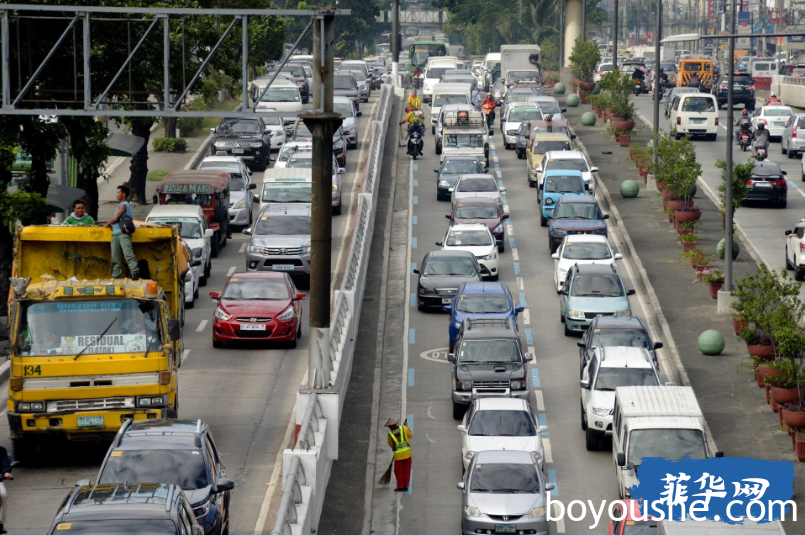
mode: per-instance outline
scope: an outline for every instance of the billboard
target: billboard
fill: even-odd
[[[752,34],[752,13],[747,11],[742,11],[737,13],[736,26],[736,30],[737,34]],[[741,37],[736,40],[736,47],[741,48],[749,48],[751,45],[751,38],[747,37]]]

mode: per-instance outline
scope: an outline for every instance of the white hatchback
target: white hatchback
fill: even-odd
[[[449,227],[443,241],[436,242],[436,246],[441,246],[443,250],[450,251],[454,250],[461,251],[467,251],[473,254],[480,265],[488,269],[491,275],[489,279],[495,281],[499,279],[498,264],[498,245],[486,224],[478,223],[471,224],[457,224]]]
[[[563,288],[569,269],[575,264],[609,264],[614,265],[615,261],[622,259],[621,253],[614,254],[606,237],[601,235],[580,234],[566,236],[557,250],[551,257],[555,260],[554,281],[557,288],[557,292]]]

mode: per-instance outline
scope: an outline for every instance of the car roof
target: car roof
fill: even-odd
[[[505,284],[501,282],[465,282],[460,288],[462,292],[477,294],[508,294]]]
[[[634,347],[615,346],[611,347],[600,347],[596,349],[600,356],[599,368],[632,368],[651,369],[653,368],[650,355],[646,349],[641,347]]]
[[[571,141],[567,134],[561,133],[552,133],[541,132],[537,133],[533,133],[532,140],[548,141]]]
[[[158,483],[110,483],[76,488],[71,494],[56,519],[62,522],[125,519],[139,518],[148,519],[171,519],[171,506],[180,490],[175,485]]]
[[[459,203],[456,204],[456,206],[462,205],[471,205],[475,204],[482,205],[488,205],[498,207],[497,203],[494,199],[486,197],[473,197],[469,198],[462,198]]]
[[[488,231],[488,226],[482,223],[458,223],[450,226],[449,230],[452,231],[477,230],[481,230]]]
[[[486,173],[475,173],[473,174],[467,174],[461,175],[460,180],[465,179],[489,179],[497,182],[493,175]]]
[[[546,170],[543,176],[546,177],[550,176],[567,175],[583,177],[582,173],[577,170],[571,170],[558,169],[554,170]]]
[[[202,421],[171,419],[169,420],[149,420],[132,423],[119,434],[112,446],[112,450],[143,450],[172,449],[195,450],[200,448],[196,438],[205,427]]]
[[[519,340],[519,336],[512,321],[507,318],[482,318],[470,318],[463,320],[461,328],[461,335],[462,340],[481,340],[502,339]]]
[[[476,464],[482,463],[491,464],[500,463],[525,464],[534,465],[532,454],[530,452],[514,450],[503,450],[499,451],[489,450],[483,450],[475,453]]]
[[[603,243],[609,244],[608,243],[607,237],[602,235],[586,234],[580,234],[576,235],[569,235],[567,241],[570,242]],[[559,199],[564,199],[564,197],[570,198],[583,198],[588,196],[565,196]]]
[[[242,158],[238,156],[220,155],[221,156],[216,155],[212,155],[204,158],[201,163],[222,161],[223,162],[235,162],[242,163]]]
[[[477,162],[479,160],[475,157],[466,155],[446,155],[444,160],[445,162],[449,160],[451,161],[456,160],[473,160]],[[479,166],[480,166],[480,162],[479,161]]]
[[[597,200],[593,196],[585,195],[580,196],[576,195],[577,196],[564,196],[560,197],[558,203],[569,204],[569,203],[582,204],[597,204]]]
[[[782,109],[791,110],[791,106],[779,105],[769,105],[767,106],[763,106],[760,108],[764,111],[768,109]]]
[[[488,398],[480,398],[476,400],[476,411],[495,410],[528,410],[528,402],[525,400],[517,398],[505,398],[492,397]]]
[[[269,203],[262,208],[258,217],[259,218],[270,213],[271,217],[290,216],[311,215],[311,204],[307,203]]]
[[[231,275],[228,281],[234,278],[243,279],[278,279],[285,280],[285,272],[257,271],[249,271],[245,272],[236,272]]]
[[[557,103],[558,105],[558,101],[555,97],[542,95],[537,95],[533,97],[531,97],[531,102],[537,102],[535,103],[544,102],[548,102]]]
[[[428,253],[427,256],[431,258],[436,257],[465,257],[474,258],[473,254],[470,251],[453,249],[454,250],[435,250]]]
[[[577,272],[583,275],[598,274],[617,274],[617,270],[613,264],[605,263],[607,264],[576,264]]]
[[[146,220],[151,217],[197,217],[204,218],[202,208],[197,205],[169,204],[171,205],[154,205],[146,218]]]
[[[578,151],[568,150],[570,151],[548,151],[545,155],[546,162],[551,160],[576,159],[584,159],[586,162],[586,158],[582,152]]]
[[[645,329],[640,319],[635,317],[598,316],[594,321],[596,328],[603,329],[633,329],[638,328]]]

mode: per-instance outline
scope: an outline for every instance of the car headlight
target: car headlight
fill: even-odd
[[[465,506],[464,508],[465,514],[469,517],[482,517],[484,516],[483,512],[480,511],[480,509],[474,506]]]
[[[502,223],[495,227],[492,232],[497,234],[498,233],[502,233],[504,228]]]
[[[462,382],[457,382],[459,385],[461,390],[468,391],[472,390],[472,382],[470,381],[460,381]]]
[[[199,247],[192,250],[192,254],[194,258],[202,258],[203,254],[203,248]]]
[[[547,511],[546,507],[535,507],[528,515],[529,518],[534,518],[545,517],[547,513]]]
[[[243,199],[234,204],[234,206],[232,208],[235,210],[246,208],[246,201],[247,200]]]
[[[262,252],[262,248],[259,246],[253,245],[249,245],[248,248],[248,252],[251,253],[260,253]]]
[[[153,407],[165,405],[165,401],[163,396],[145,396],[143,397],[138,397],[137,402],[138,407]]]
[[[208,501],[194,508],[193,509],[193,513],[196,518],[201,518],[205,516],[209,513],[210,507],[211,505],[209,501]]]
[[[438,187],[446,188],[450,187],[450,183],[448,181],[444,180],[440,180],[438,183]]]
[[[223,321],[227,321],[233,317],[229,314],[219,307],[218,306],[215,310],[214,315],[216,319]]]
[[[460,329],[462,323],[454,321],[453,324],[456,329]]]
[[[540,452],[538,451],[532,451],[532,456],[534,459],[535,463],[538,463],[541,459],[542,457]]]
[[[342,150],[343,148],[343,141],[340,140],[336,142],[333,147],[334,150]]]
[[[293,319],[294,315],[294,311],[293,306],[289,307],[283,312],[279,315],[275,317],[276,320],[281,321],[288,321]]]
[[[553,234],[557,236],[563,236],[567,235],[567,231],[563,229],[558,229],[554,228],[553,230]]]
[[[616,311],[613,316],[620,317],[627,317],[631,316],[631,312],[627,308],[627,310]]]
[[[252,142],[250,145],[250,147],[255,148],[260,148],[264,145],[263,144],[262,142]]]
[[[41,412],[45,411],[45,402],[18,402],[17,407],[18,412],[28,411],[35,412]]]
[[[332,188],[333,192],[336,192],[338,189],[338,185],[337,183],[333,183]]]
[[[213,146],[214,145],[216,147],[225,147],[225,142],[214,142]]]
[[[593,414],[597,416],[601,416],[602,417],[610,415],[610,414],[612,410],[609,408],[599,408],[593,407],[592,410]]]
[[[568,316],[573,318],[577,318],[584,319],[586,314],[582,311],[576,310],[571,310],[568,312]]]
[[[485,256],[481,256],[481,260],[493,260],[497,258],[497,253],[494,252],[490,254]]]
[[[310,245],[307,245],[300,248],[300,255],[304,256],[310,254]]]
[[[523,381],[517,380],[519,381],[512,381],[510,382],[510,386],[512,390],[519,390],[523,388]]]
[[[544,200],[544,204],[549,206],[554,204],[554,200],[551,198],[547,198]]]

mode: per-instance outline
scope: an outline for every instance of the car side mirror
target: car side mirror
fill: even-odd
[[[629,289],[631,290],[627,290],[626,294],[627,296],[631,296],[636,294],[636,291],[633,289]]]
[[[177,341],[181,339],[181,321],[178,319],[170,319],[168,324],[170,340]]]
[[[618,453],[617,456],[617,460],[616,462],[619,467],[623,467],[626,465],[625,454],[623,453]]]
[[[783,232],[786,234],[784,235],[789,236],[791,233],[792,235],[792,230],[787,230]]]
[[[575,140],[577,137],[577,135],[573,134],[571,134],[571,140]]]
[[[494,136],[494,131],[493,129],[489,129],[488,134],[490,136]]]
[[[75,486],[78,487],[91,486],[91,480],[87,479],[83,479],[75,482]],[[16,463],[18,462],[13,462]]]
[[[220,293],[218,292],[210,292],[209,295],[210,298],[215,299],[220,299]]]
[[[597,167],[591,167],[590,170],[591,174],[593,172],[598,172],[599,170],[599,168]]]
[[[205,238],[212,238],[214,235],[214,230],[212,229],[206,229],[204,233]]]
[[[256,189],[257,185],[256,183],[250,183],[249,186],[249,190],[253,190]]]
[[[590,386],[589,381],[589,380],[582,379],[581,381],[580,379],[580,387],[583,389],[588,390]]]
[[[297,293],[294,298],[294,301],[300,301],[305,299],[306,298],[306,294],[302,293]]]
[[[545,484],[545,490],[548,491],[555,489],[555,484],[549,482]]]
[[[232,490],[235,485],[234,481],[226,478],[221,478],[216,482],[217,491],[223,491]]]
[[[567,111],[567,109],[565,108],[563,108],[559,111],[562,113],[566,113]]]
[[[252,203],[258,203],[260,202],[258,197],[257,196],[253,196],[252,199]]]
[[[484,173],[488,173],[489,169],[488,167],[484,167],[482,172]]]
[[[362,111],[357,111],[356,115],[357,117],[361,117],[362,115]]]
[[[545,425],[540,425],[537,430],[537,434],[541,434],[546,432],[548,431],[548,427]]]
[[[507,188],[505,186],[501,186],[499,189],[501,193],[505,193],[507,192]]]
[[[526,362],[530,362],[532,361],[534,357],[532,353],[531,352],[527,352],[524,354],[524,358]]]
[[[247,169],[249,176],[252,176],[254,173],[251,169]]]
[[[252,229],[250,228],[246,228],[241,231],[242,234],[247,235],[251,235],[252,233]]]
[[[510,218],[510,214],[506,213],[504,213],[501,216],[501,218],[502,220],[506,220]]]
[[[655,342],[653,346],[655,350],[658,349],[660,349],[664,347],[664,344],[661,342]]]
[[[623,255],[619,253],[616,253],[614,256],[614,260],[621,260],[623,257]]]
[[[670,386],[674,386],[676,385],[675,382],[665,382],[664,385],[670,387]]]
[[[782,170],[782,174],[785,175],[787,175],[787,171],[786,170]]]
[[[515,309],[515,314],[518,314],[524,311],[525,309],[525,307],[523,306],[516,306]]]
[[[419,269],[415,268],[413,270],[412,268],[412,273],[415,274],[419,275],[420,273]]]
[[[456,354],[450,353],[449,353],[447,357],[448,362],[453,363],[455,363],[456,362],[455,355]]]
[[[526,155],[530,155],[529,156],[531,155],[531,151],[530,149],[526,149]]]
[[[715,453],[715,457],[718,458],[723,458],[724,456],[724,455],[723,451],[718,451]]]
[[[441,171],[437,168],[436,167],[433,171],[438,174]]]
[[[604,215],[602,215],[602,220],[605,220],[610,218],[610,215],[606,214]]]
[[[554,259],[558,260],[560,257],[558,252],[555,253],[550,256]]]
[[[438,241],[434,243],[436,244],[435,245],[439,246],[443,246],[443,242],[442,241]]]
[[[563,289],[562,289],[558,291],[558,294],[563,295],[568,295],[567,290]]]
[[[452,307],[451,305],[447,305],[443,307],[443,310],[449,313],[453,312],[452,311]]]
[[[491,274],[490,270],[486,267],[482,265],[480,267],[480,274],[486,276],[491,276]]]
[[[464,490],[464,482],[458,482],[456,485],[457,489],[462,490]]]
[[[503,241],[501,240],[496,240],[496,246],[498,247],[502,247],[503,245]]]
[[[457,430],[461,432],[466,432],[467,430],[465,425],[464,424],[461,424],[457,425]]]
[[[210,128],[210,132],[213,133],[217,132],[216,131],[216,128]]]
[[[264,126],[264,132],[268,134],[271,134],[271,130],[270,127],[266,126],[265,128]]]
[[[585,348],[586,346],[586,345],[585,341],[581,340],[579,341],[577,341],[577,346],[580,348]]]
[[[200,259],[194,259],[194,260],[190,262],[190,266],[200,266],[202,263]]]

